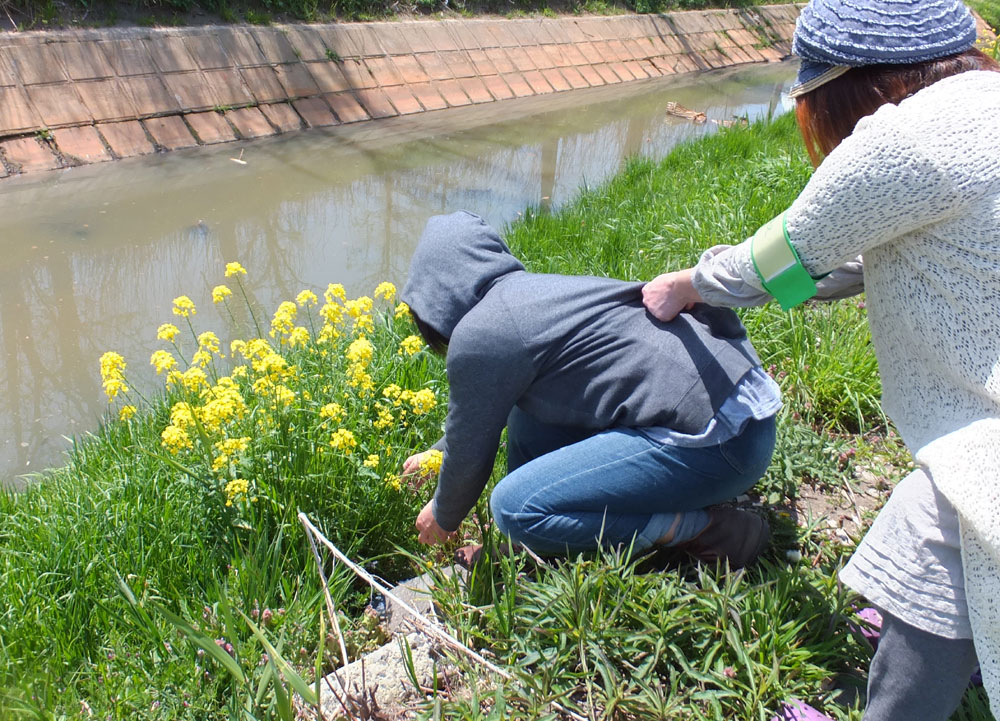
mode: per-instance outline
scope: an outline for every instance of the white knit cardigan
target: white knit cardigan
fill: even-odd
[[[1000,708],[1000,73],[975,71],[944,79],[896,105],[887,105],[858,123],[854,133],[827,156],[787,213],[788,233],[806,268],[815,276],[827,272],[862,254],[868,317],[883,384],[883,405],[916,458],[959,514],[967,600],[974,641],[995,716]],[[750,260],[748,242],[705,254],[694,273],[694,285],[709,304],[750,305],[761,287]]]

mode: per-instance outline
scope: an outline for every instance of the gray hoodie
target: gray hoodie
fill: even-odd
[[[416,249],[401,298],[425,322],[449,340],[446,362],[450,391],[444,439],[437,444],[444,456],[433,506],[436,522],[446,530],[455,530],[479,498],[490,477],[507,417],[515,405],[544,423],[592,429],[659,426],[690,434],[702,431],[742,377],[760,362],[733,310],[700,305],[665,324],[648,315],[641,301],[641,284],[606,278],[527,273],[496,232],[479,217],[464,211],[430,219]]]

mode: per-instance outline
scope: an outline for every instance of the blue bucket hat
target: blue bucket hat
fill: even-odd
[[[977,39],[975,18],[961,0],[812,0],[801,12],[797,20],[792,49],[801,59],[799,73],[789,95],[798,97],[844,73],[852,67],[879,64],[903,64],[920,62],[950,55],[971,48]]]

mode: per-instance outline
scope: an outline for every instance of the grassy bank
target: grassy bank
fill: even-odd
[[[967,4],[975,11],[994,29],[1000,29],[1000,1],[996,0],[969,0]]]
[[[411,322],[386,285],[361,298],[346,298],[339,287],[307,289],[275,310],[250,307],[243,299],[254,268],[222,267],[212,297],[229,310],[229,328],[205,328],[185,295],[164,311],[160,352],[150,359],[166,379],[162,394],[145,400],[129,389],[129,365],[148,361],[105,355],[101,365],[111,411],[102,429],[76,443],[67,467],[48,474],[24,494],[0,496],[0,718],[286,719],[289,667],[307,681],[336,666],[315,567],[294,513],[304,510],[336,544],[389,581],[444,563],[448,551],[427,554],[417,547],[411,523],[431,489],[412,489],[396,475],[405,456],[437,440],[448,394],[441,362],[414,339]],[[775,461],[755,492],[769,511],[776,536],[764,562],[748,574],[726,578],[710,571],[649,572],[649,563],[612,555],[537,568],[520,556],[480,565],[467,586],[441,582],[438,603],[461,637],[491,652],[516,678],[493,682],[474,669],[471,689],[433,694],[422,712],[437,719],[552,718],[547,700],[559,696],[586,718],[769,719],[783,698],[802,697],[840,719],[860,719],[856,706],[835,702],[836,689],[861,685],[869,651],[848,624],[854,599],[836,583],[835,572],[854,544],[834,541],[823,524],[795,524],[793,501],[806,488],[846,493],[862,471],[894,480],[907,461],[878,409],[880,389],[861,302],[846,301],[783,312],[771,306],[742,313],[762,357],[786,394]],[[708,245],[740,239],[787,206],[811,173],[790,115],[773,123],[730,129],[677,149],[664,162],[633,161],[619,177],[554,214],[531,210],[507,230],[508,241],[532,271],[644,278],[693,262]],[[331,585],[354,651],[382,640],[363,609],[367,591],[338,570]],[[983,698],[973,692],[956,718],[985,721]],[[493,543],[489,530],[469,521],[462,536]],[[801,551],[802,561],[788,561],[787,550]]]
[[[434,17],[491,15],[518,17],[531,15],[649,13],[724,7],[744,7],[781,2],[777,0],[767,3],[756,0],[405,0],[401,2],[394,0],[140,0],[0,0],[0,27],[25,29],[80,26],[139,25],[144,26],[242,22],[265,25],[274,22],[321,22],[387,19],[402,17]]]

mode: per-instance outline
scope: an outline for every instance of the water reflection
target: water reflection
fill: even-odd
[[[141,390],[158,387],[147,364],[158,324],[172,320],[171,301],[185,293],[197,304],[196,328],[229,332],[231,323],[211,304],[210,289],[223,281],[224,263],[238,259],[250,272],[246,288],[268,319],[276,304],[305,288],[322,289],[330,282],[343,282],[351,294],[369,293],[379,280],[401,281],[418,234],[429,215],[468,207],[499,226],[530,205],[558,205],[572,199],[582,186],[601,183],[631,155],[662,157],[673,144],[712,129],[663,115],[668,100],[704,111],[716,121],[746,114],[750,119],[784,110],[792,67],[780,64],[594,90],[379,122],[367,127],[317,131],[239,146],[234,144],[0,182],[0,343],[0,479],[60,463],[69,438],[94,429],[107,409],[97,373],[97,357],[108,348],[121,352],[129,362],[128,377]]]

